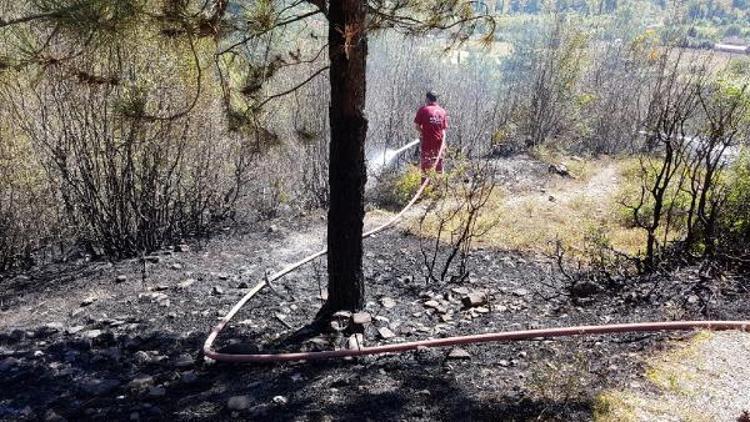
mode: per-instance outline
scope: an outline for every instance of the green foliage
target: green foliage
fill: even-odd
[[[747,207],[750,202],[750,150],[744,148],[730,168],[727,177],[727,183],[728,191],[725,209],[722,215],[722,222],[726,235],[730,238],[744,242],[750,240],[750,208]]]
[[[394,172],[383,175],[379,181],[376,190],[376,200],[382,206],[395,209],[402,207],[408,203],[414,195],[421,184],[422,176],[421,169],[417,166],[409,166],[405,172]]]

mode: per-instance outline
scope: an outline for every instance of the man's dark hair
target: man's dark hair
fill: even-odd
[[[431,102],[437,102],[438,98],[436,94],[432,91],[427,91],[426,95],[426,99]]]

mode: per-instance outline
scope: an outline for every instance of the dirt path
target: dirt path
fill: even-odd
[[[701,333],[689,341],[676,344],[674,350],[663,352],[647,359],[647,369],[642,382],[624,390],[604,392],[597,397],[596,415],[601,422],[630,421],[737,421],[744,411],[750,411],[750,333],[720,333]]]

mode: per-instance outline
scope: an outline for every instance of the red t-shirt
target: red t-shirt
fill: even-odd
[[[441,107],[435,103],[431,103],[420,108],[415,117],[414,122],[420,126],[422,130],[422,150],[439,150],[443,139],[443,131],[448,128],[448,117],[446,111]]]

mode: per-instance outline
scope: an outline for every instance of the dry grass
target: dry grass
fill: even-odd
[[[644,421],[661,420],[694,421],[736,420],[744,410],[750,409],[750,363],[750,334],[734,332],[710,333],[702,332],[695,336],[688,344],[649,359],[645,378],[651,384],[650,388],[619,391],[612,390],[601,393],[595,400],[594,413],[595,420],[603,422],[616,421]]]
[[[575,251],[585,251],[588,237],[597,232],[602,233],[612,248],[631,254],[637,254],[644,243],[644,233],[640,230],[623,226],[621,207],[617,203],[621,180],[619,162],[608,159],[588,161],[554,159],[567,164],[576,178],[572,179],[552,178],[544,190],[520,192],[497,191],[482,218],[499,222],[479,240],[478,244],[502,249],[549,253],[553,250],[555,240],[560,239],[563,244]]]

